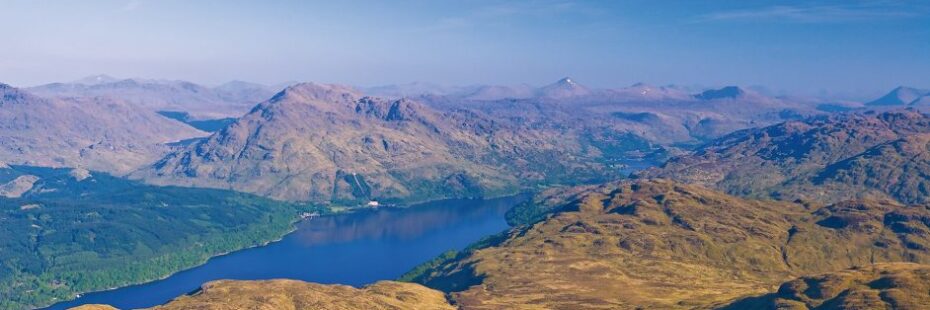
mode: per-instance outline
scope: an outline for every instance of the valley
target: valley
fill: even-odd
[[[198,108],[139,100],[135,91],[34,95],[35,88],[5,87],[1,105],[12,125],[5,130],[21,145],[7,150],[0,187],[9,237],[2,248],[8,277],[0,280],[8,309],[47,306],[58,310],[88,304],[108,304],[121,308],[192,309],[234,303],[245,306],[266,299],[265,285],[280,286],[283,304],[297,307],[333,296],[349,296],[345,307],[386,307],[427,304],[463,309],[536,308],[626,308],[737,309],[746,305],[795,304],[811,307],[847,301],[841,296],[802,295],[774,290],[798,284],[795,279],[837,273],[856,277],[882,277],[861,268],[878,268],[918,282],[905,286],[901,301],[920,303],[921,272],[927,262],[924,156],[930,119],[915,108],[866,104],[840,112],[823,110],[815,101],[768,96],[736,85],[694,92],[679,87],[638,84],[620,89],[592,89],[568,78],[538,88],[495,86],[448,93],[424,93],[397,98],[372,96],[350,86],[299,82],[269,96],[240,116],[199,114]],[[48,127],[68,134],[64,140],[37,140]],[[65,107],[75,111],[65,115],[33,111]],[[107,87],[136,89],[137,84],[117,82]],[[238,111],[232,101],[210,103]]]

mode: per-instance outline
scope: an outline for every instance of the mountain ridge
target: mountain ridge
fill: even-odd
[[[574,146],[582,156],[584,150],[567,142],[546,142],[538,131],[523,131],[505,126],[467,110],[441,112],[409,99],[391,100],[365,96],[348,86],[304,83],[289,87],[254,108],[247,114],[208,138],[165,157],[148,170],[133,175],[158,184],[174,184],[229,188],[290,200],[308,200],[357,203],[373,199],[390,200],[423,199],[430,195],[461,197],[489,196],[515,191],[521,186],[572,173],[576,169],[593,173],[600,164],[594,161],[577,159],[562,154]],[[532,166],[542,166],[550,172],[539,174],[541,168]]]
[[[637,176],[645,178],[661,177],[714,187],[732,194],[785,199],[803,199],[829,202],[849,196],[844,192],[852,192],[861,197],[880,197],[900,200],[906,203],[924,203],[922,174],[930,171],[930,167],[925,166],[920,144],[930,132],[930,116],[913,110],[840,114],[787,122],[762,128],[739,131],[714,141],[690,154],[671,159],[661,167],[643,171]],[[877,184],[892,186],[877,190],[872,187]],[[900,168],[886,163],[907,164]],[[897,176],[911,176],[904,180],[898,181]],[[880,170],[865,170],[862,166]],[[768,176],[760,180],[759,175]]]
[[[122,174],[152,161],[168,150],[167,143],[204,135],[205,133],[137,106],[108,98],[94,98],[46,99],[17,88],[0,85],[0,146],[0,160],[9,164],[32,164],[37,165],[82,167]]]

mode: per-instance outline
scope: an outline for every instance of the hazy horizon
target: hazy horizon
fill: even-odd
[[[595,88],[618,88],[641,82],[656,85],[672,84],[707,87],[727,85],[761,86],[774,93],[864,100],[899,86],[930,87],[930,15],[930,5],[919,2],[783,2],[776,5],[763,1],[728,3],[670,2],[656,3],[637,1],[618,3],[543,1],[500,3],[485,1],[453,2],[367,2],[362,6],[336,3],[283,1],[271,3],[117,0],[96,2],[37,3],[30,1],[6,1],[6,14],[0,22],[8,30],[0,57],[0,82],[22,87],[70,81],[102,73],[116,77],[185,80],[212,86],[236,79],[270,85],[293,80],[368,86],[422,82],[444,85],[515,84],[545,85],[566,76]]]

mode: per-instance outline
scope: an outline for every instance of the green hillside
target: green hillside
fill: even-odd
[[[280,202],[252,195],[223,190],[152,186],[103,174],[76,170],[15,166],[0,170],[0,185],[28,175],[39,177],[27,191],[15,198],[0,197],[0,309],[19,309],[25,307],[45,305],[73,297],[76,293],[97,290],[157,279],[177,271],[197,265],[214,255],[261,244],[279,237],[289,231],[301,211],[321,211],[320,207]]]

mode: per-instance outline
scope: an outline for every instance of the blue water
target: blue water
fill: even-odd
[[[165,303],[178,296],[194,291],[206,282],[221,279],[249,280],[287,278],[330,284],[335,283],[360,286],[382,280],[395,279],[413,267],[451,249],[461,249],[485,236],[507,229],[503,214],[512,206],[529,198],[525,195],[487,200],[449,200],[428,203],[401,209],[396,208],[375,210],[317,218],[299,223],[296,230],[279,241],[260,247],[248,249],[213,258],[203,265],[177,273],[163,280],[106,291],[86,294],[78,299],[53,305],[50,309],[64,309],[84,304],[109,304],[122,309],[149,307]]]

